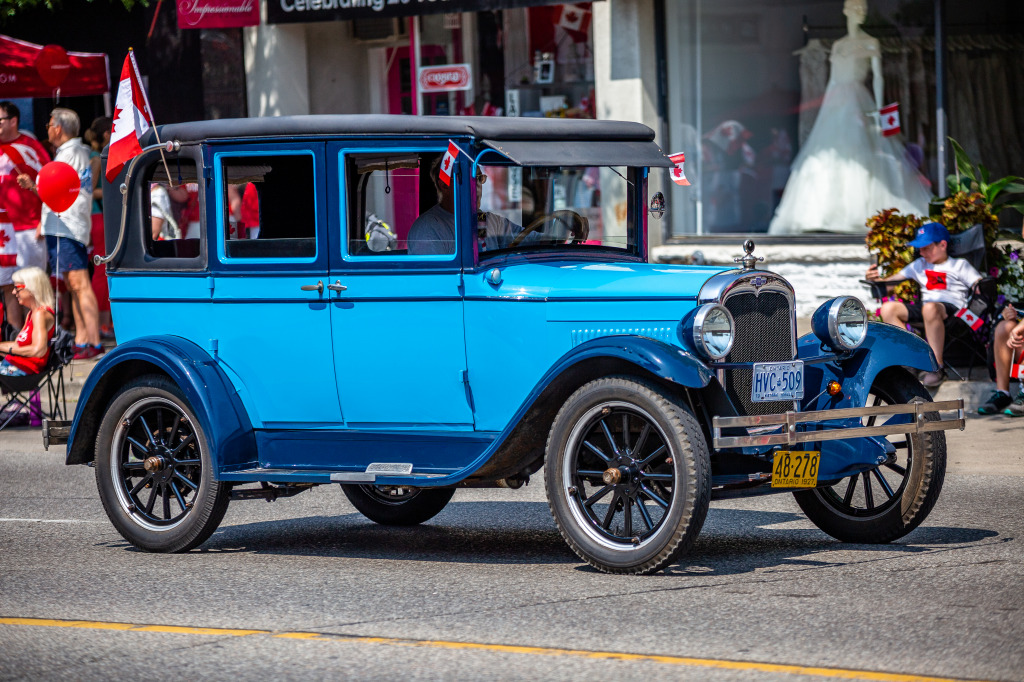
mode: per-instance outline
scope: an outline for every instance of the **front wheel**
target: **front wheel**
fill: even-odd
[[[705,520],[710,498],[710,458],[702,433],[690,409],[681,400],[649,382],[633,377],[611,377],[595,380],[581,387],[568,398],[553,422],[547,445],[545,471],[548,501],[559,531],[576,554],[600,571],[611,573],[646,574],[662,570],[691,548]]]
[[[198,419],[177,385],[163,375],[147,375],[131,381],[114,396],[102,418],[96,442],[96,477],[99,494],[108,517],[123,537],[134,546],[150,552],[184,552],[204,542],[215,530],[224,516],[230,497],[230,484],[216,481],[208,442]]]
[[[895,456],[875,469],[849,477],[832,486],[794,492],[796,501],[811,521],[823,531],[841,541],[859,543],[887,543],[905,535],[918,526],[927,516],[935,504],[943,484],[946,460],[945,434],[941,431],[887,437],[895,448]],[[866,403],[870,406],[894,405],[931,401],[930,393],[918,381],[901,370],[891,370],[877,376]],[[875,417],[864,418],[864,426],[875,426]],[[938,419],[937,413],[926,413],[926,420]]]
[[[455,494],[455,488],[418,488],[400,486],[343,484],[342,489],[347,498],[358,511],[371,520],[382,525],[407,526],[423,523],[442,511]]]

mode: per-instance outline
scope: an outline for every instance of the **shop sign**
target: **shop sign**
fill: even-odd
[[[257,0],[177,0],[177,20],[179,29],[226,28],[253,26],[260,24],[259,4]]]
[[[468,63],[437,66],[420,67],[418,81],[419,91],[424,94],[468,90],[472,88],[472,77],[471,68]]]
[[[267,23],[271,24],[362,19],[370,17],[406,17],[438,13],[458,13],[508,9],[522,7],[562,4],[563,0],[267,0]],[[213,0],[197,0],[201,2],[210,2]]]

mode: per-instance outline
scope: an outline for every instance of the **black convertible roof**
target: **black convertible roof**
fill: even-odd
[[[212,120],[162,125],[157,128],[160,141],[198,142],[206,140],[239,138],[350,135],[442,135],[506,141],[519,140],[626,141],[654,141],[655,132],[641,123],[599,120],[510,117],[463,117],[366,114],[362,115],[315,115]],[[158,140],[151,129],[142,138],[143,145],[155,144]]]

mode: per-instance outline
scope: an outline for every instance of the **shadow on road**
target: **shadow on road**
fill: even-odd
[[[224,526],[198,550],[204,552],[373,559],[399,561],[455,562],[474,564],[580,564],[558,533],[545,502],[473,502],[453,502],[432,521],[416,527],[389,527],[378,525],[355,513],[332,516],[313,516]],[[922,554],[953,551],[999,536],[995,531],[975,528],[921,527],[897,542],[881,545],[839,543],[815,528],[777,528],[779,524],[807,521],[800,513],[725,509],[713,509],[693,550],[665,573],[672,575],[724,576],[746,573],[761,569],[795,570],[826,567],[884,560],[912,553]]]

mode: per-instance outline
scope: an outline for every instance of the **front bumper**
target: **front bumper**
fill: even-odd
[[[925,402],[871,407],[849,408],[803,412],[789,411],[781,414],[729,417],[713,417],[713,449],[782,445],[898,434],[913,434],[957,428],[962,431],[965,426],[963,399],[935,402]],[[911,414],[912,420],[866,426],[844,426],[827,423],[836,420],[891,416]],[[722,436],[723,429],[751,428],[770,429],[773,433],[737,436]],[[926,414],[957,410],[956,418],[943,418],[940,414],[934,419],[926,419]],[[816,423],[817,430],[798,430],[798,424]]]

